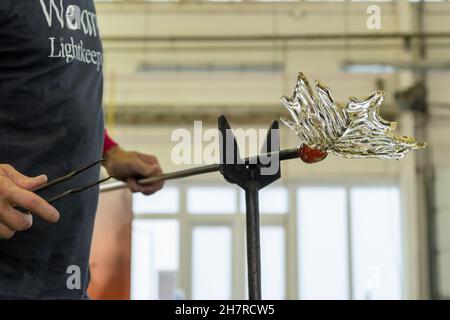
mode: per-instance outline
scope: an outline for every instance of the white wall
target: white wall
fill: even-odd
[[[320,79],[334,89],[337,98],[344,102],[349,95],[367,96],[375,87],[373,75],[350,75],[339,71],[340,64],[347,59],[362,59],[395,60],[401,52],[400,42],[396,40],[384,40],[380,46],[360,40],[352,44],[358,49],[349,49],[343,41],[290,42],[286,43],[268,41],[248,42],[171,43],[163,42],[147,43],[145,49],[143,43],[105,42],[106,75],[117,80],[113,94],[107,82],[105,100],[107,104],[113,100],[116,105],[136,105],[203,106],[212,107],[216,105],[239,106],[250,104],[262,107],[278,105],[279,96],[291,93],[297,72],[302,71],[313,80]],[[288,4],[187,2],[178,4],[159,3],[148,5],[122,5],[98,4],[99,22],[103,37],[176,36],[218,36],[361,33],[374,33],[366,28],[367,4],[353,4],[349,7],[343,4],[292,3]],[[281,63],[285,65],[286,72],[281,74],[263,74],[185,73],[179,74],[155,73],[143,75],[136,73],[137,65],[143,61],[158,64],[200,64]],[[382,32],[395,32],[397,9],[395,4],[383,4]],[[381,76],[387,81],[388,94],[397,88],[398,77],[394,74]],[[338,49],[324,49],[323,45],[332,45]],[[307,47],[311,46],[322,46],[317,49]]]

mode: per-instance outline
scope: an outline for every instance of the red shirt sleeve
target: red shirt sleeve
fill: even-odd
[[[104,155],[112,148],[118,145],[118,143],[113,140],[108,134],[106,129],[105,128],[104,135],[104,140],[103,151],[103,155]]]

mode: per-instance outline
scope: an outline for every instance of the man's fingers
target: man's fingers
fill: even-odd
[[[140,158],[145,162],[148,164],[158,164],[158,161],[156,156],[148,154],[138,153],[139,158]]]
[[[0,239],[8,239],[12,238],[15,233],[15,231],[6,226],[1,223],[0,224]]]
[[[9,205],[4,206],[6,207],[0,209],[0,223],[4,224],[9,228],[16,231],[23,231],[30,228],[32,225],[33,220],[31,215],[23,213],[15,209]]]
[[[137,190],[145,195],[150,195],[158,191],[159,190],[163,187],[163,183],[157,182],[156,182],[149,185],[145,185],[139,186],[139,190]]]
[[[127,180],[127,184],[129,188],[132,192],[140,192],[144,194],[145,195],[150,195],[154,193],[162,188],[162,183],[158,182],[153,183],[148,185],[139,185],[134,178],[130,178]]]
[[[3,165],[2,168],[8,178],[16,184],[22,188],[29,190],[31,190],[47,182],[47,177],[44,175],[42,175],[34,177],[29,177],[23,174],[18,171],[13,167],[9,165]]]
[[[133,186],[136,191],[134,192],[140,192],[144,194],[145,195],[150,195],[156,192],[162,188],[164,184],[164,181],[158,181],[150,184],[142,185],[138,184],[135,180],[135,184]],[[162,170],[158,163],[155,164],[147,165],[149,174],[145,175],[148,177],[160,175],[162,174]],[[154,161],[153,159],[152,157],[152,161]]]
[[[162,181],[151,183],[153,184],[145,185],[139,185],[134,178],[130,178],[127,180],[127,184],[129,188],[132,192],[140,192],[144,194],[145,195],[150,195],[156,192],[162,188],[163,187],[163,183]]]
[[[156,192],[162,188],[164,184],[163,180],[146,185],[141,185],[137,183],[135,184],[136,192],[140,192],[144,194],[145,195],[150,195]],[[151,164],[147,164],[148,170],[150,173],[146,175],[147,177],[160,175],[163,173],[162,170],[155,157],[150,155],[141,155],[146,157],[147,158],[143,158],[149,162],[147,163],[153,163]]]
[[[129,189],[133,192],[141,192],[147,195],[154,193],[160,189],[161,189],[164,183],[162,180],[151,184],[143,185],[138,184],[136,180],[137,180],[139,176],[147,178],[148,177],[153,177],[162,174],[162,170],[156,157],[152,155],[149,155],[137,152],[128,152],[118,149],[112,154],[110,154],[109,164],[107,164],[107,169],[109,173],[119,179],[127,182]]]
[[[140,186],[139,186],[134,178],[128,178],[127,180],[127,184],[129,188],[132,192],[139,192]]]
[[[10,183],[9,188],[7,199],[18,206],[22,207],[39,216],[43,219],[49,222],[53,223],[58,221],[60,216],[58,211],[52,206],[43,199],[37,195],[27,190],[23,189],[12,183]]]
[[[163,185],[162,183],[159,183],[154,185],[148,186],[142,186],[140,192],[144,194],[145,195],[151,195],[155,193],[161,189],[162,189]]]
[[[158,164],[154,164],[152,165],[147,165],[149,173],[148,176],[154,176],[162,174],[162,171],[159,165]]]
[[[157,171],[158,165],[151,165],[139,159],[138,161],[134,161],[130,164],[132,169],[135,173],[144,177],[148,177],[154,175]]]

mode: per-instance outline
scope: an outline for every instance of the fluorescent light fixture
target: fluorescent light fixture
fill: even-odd
[[[360,73],[372,74],[389,73],[393,73],[397,71],[397,70],[393,65],[380,63],[359,63],[347,62],[342,65],[342,70],[349,73]]]
[[[243,64],[168,64],[152,64],[147,62],[143,62],[137,66],[137,72],[140,73],[280,73],[284,72],[284,65],[280,63]]]
[[[424,61],[402,62],[386,62],[368,61],[364,62],[360,61],[357,62],[353,61],[345,61],[342,65],[342,70],[346,72],[353,73],[368,73],[372,74],[387,73],[392,73],[398,71],[404,70],[409,71],[424,71],[447,72],[450,68],[450,61],[440,61],[436,62],[423,60]]]

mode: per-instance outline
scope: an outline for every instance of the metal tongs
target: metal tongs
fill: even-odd
[[[51,187],[66,181],[97,165],[103,162],[105,159],[101,159],[86,165],[78,169],[71,171],[65,175],[52,180],[41,186],[37,188],[32,190],[35,193],[45,190]],[[92,182],[84,186],[67,190],[59,194],[54,196],[49,199],[45,199],[48,203],[52,203],[58,200],[71,194],[79,193],[102,183],[112,178],[112,176],[108,176],[108,177]]]

